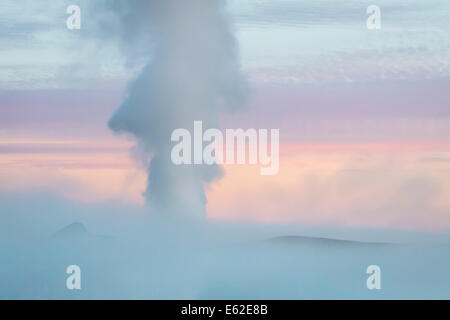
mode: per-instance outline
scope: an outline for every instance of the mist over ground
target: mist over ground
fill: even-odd
[[[49,195],[20,196],[11,194],[2,194],[0,252],[0,299],[7,299],[271,299],[433,299],[450,297],[450,280],[447,274],[450,266],[448,235],[441,235],[393,230],[358,229],[231,223],[149,217],[144,208],[126,208],[114,203],[99,205],[81,205]],[[81,267],[81,290],[67,290],[66,285],[66,267],[74,264]],[[366,268],[373,263],[381,267],[381,290],[368,290]],[[322,238],[361,241],[356,242],[329,241]]]

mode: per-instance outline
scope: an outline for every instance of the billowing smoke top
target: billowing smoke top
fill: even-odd
[[[198,165],[193,166],[189,165],[176,166],[172,164],[170,156],[172,130],[179,128],[186,128],[192,131],[194,120],[202,120],[204,130],[211,127],[217,127],[217,111],[224,107],[235,108],[240,106],[245,98],[246,89],[245,80],[240,71],[237,55],[237,47],[227,19],[223,0],[178,0],[150,1],[135,0],[117,2],[115,6],[122,22],[123,43],[130,59],[142,59],[142,54],[148,60],[138,76],[128,85],[126,97],[109,122],[109,127],[116,132],[129,132],[137,138],[139,147],[143,150],[145,155],[152,157],[149,167],[148,182],[145,196],[155,211],[173,215],[204,216],[206,200],[204,189],[205,185],[220,177],[222,172],[218,166]]]

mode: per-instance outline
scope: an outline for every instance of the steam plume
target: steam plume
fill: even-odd
[[[223,0],[178,0],[150,1],[135,0],[118,2],[115,6],[121,18],[123,34],[123,43],[131,62],[144,58],[148,60],[139,75],[128,86],[126,97],[109,122],[109,126],[113,131],[130,133],[137,138],[139,146],[147,157],[151,158],[145,195],[156,211],[175,215],[184,214],[204,217],[206,200],[204,189],[205,185],[221,177],[221,169],[217,166],[198,165],[192,166],[176,166],[172,164],[170,156],[171,143],[170,138],[173,130],[179,128],[192,129],[194,120],[202,120],[204,129],[217,126],[217,111],[225,106],[233,108],[238,106],[243,102],[245,95],[245,81],[240,71],[237,55],[236,44],[227,19]]]

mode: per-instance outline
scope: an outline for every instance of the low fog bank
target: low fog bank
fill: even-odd
[[[450,247],[447,235],[379,230],[226,223],[210,221],[170,220],[150,216],[145,208],[134,208],[116,203],[97,205],[81,205],[48,195],[22,196],[2,193],[0,211],[0,299],[84,299],[88,298],[111,299],[312,299],[320,298],[335,299],[450,298]],[[82,290],[68,290],[66,286],[66,267],[77,264],[81,268]],[[367,290],[366,285],[366,267],[374,264],[381,267],[381,290]]]

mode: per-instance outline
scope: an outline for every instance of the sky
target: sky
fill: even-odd
[[[238,43],[240,63],[250,85],[249,102],[240,111],[220,113],[220,127],[225,128],[276,128],[280,130],[280,170],[276,176],[259,176],[259,166],[225,166],[223,178],[207,187],[207,215],[210,220],[329,226],[386,228],[440,232],[450,230],[450,19],[450,3],[444,0],[376,1],[381,10],[381,30],[368,30],[366,9],[373,1],[302,1],[234,0],[228,2],[227,10]],[[78,203],[96,205],[113,201],[130,206],[143,206],[147,172],[132,138],[112,133],[106,124],[123,99],[128,81],[136,76],[142,66],[140,59],[131,59],[121,39],[117,18],[108,8],[105,1],[24,1],[4,0],[0,14],[0,193],[27,196],[44,192]],[[81,30],[68,30],[66,9],[69,4],[78,4],[81,9]]]

